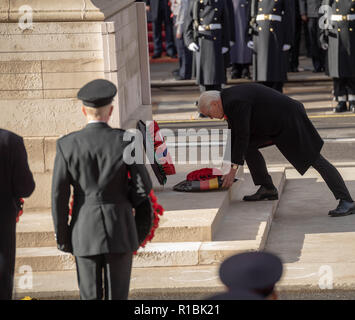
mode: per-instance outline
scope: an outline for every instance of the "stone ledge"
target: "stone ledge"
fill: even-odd
[[[102,21],[109,18],[134,3],[134,0],[122,0],[118,1],[114,0],[64,0],[58,1],[36,0],[31,0],[31,7],[33,11],[33,22],[46,21]],[[1,14],[1,22],[18,22],[21,16],[19,11],[20,7],[24,5],[23,0],[11,0],[10,6],[7,1],[3,4]]]

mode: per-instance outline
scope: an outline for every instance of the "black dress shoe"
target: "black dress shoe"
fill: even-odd
[[[345,101],[339,101],[338,105],[335,107],[333,111],[336,113],[346,112],[347,110],[347,106]]]
[[[328,215],[329,215],[332,217],[337,217],[344,216],[352,214],[355,214],[355,203],[344,200],[340,200],[338,205],[336,209],[329,211]]]
[[[180,70],[178,69],[172,71],[172,75],[175,76],[179,75]]]
[[[252,201],[271,200],[277,200],[278,198],[278,192],[276,188],[272,189],[267,189],[263,186],[261,186],[255,194],[247,196],[244,196],[243,200],[246,201]]]
[[[154,53],[152,57],[152,59],[156,59],[161,57],[162,53]]]

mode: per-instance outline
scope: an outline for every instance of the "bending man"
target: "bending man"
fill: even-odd
[[[278,193],[267,170],[266,163],[259,149],[266,146],[275,145],[302,176],[311,166],[318,171],[336,198],[340,200],[337,208],[329,212],[329,216],[342,216],[355,213],[355,205],[343,180],[337,169],[326,160],[320,153],[324,143],[308,117],[302,103],[260,84],[254,83],[250,84],[243,84],[226,89],[221,92],[215,91],[207,91],[201,95],[198,103],[199,111],[210,118],[227,119],[229,128],[231,132],[231,158],[232,166],[230,171],[223,179],[223,187],[229,188],[232,184],[238,167],[246,161],[255,185],[261,185],[254,195],[244,197],[244,201],[274,200],[278,198]]]

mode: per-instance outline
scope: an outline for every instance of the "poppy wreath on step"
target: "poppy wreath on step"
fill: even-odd
[[[181,192],[195,192],[215,190],[221,189],[223,183],[222,178],[223,175],[219,169],[211,168],[205,168],[193,171],[188,174],[185,180],[177,184],[173,188],[173,190]]]

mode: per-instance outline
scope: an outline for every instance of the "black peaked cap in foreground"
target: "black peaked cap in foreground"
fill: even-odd
[[[270,253],[262,252],[246,252],[248,253],[237,254],[225,260],[221,265],[219,271],[221,281],[231,290],[262,290],[274,286],[281,278],[283,270],[282,262],[278,257]]]
[[[77,95],[78,99],[82,100],[84,105],[89,107],[98,108],[108,105],[112,102],[114,98],[117,93],[117,89],[116,85],[111,82],[107,80],[102,79],[98,79],[90,82],[83,86],[79,91]]]
[[[264,300],[263,297],[257,294],[243,290],[229,290],[227,292],[215,295],[207,299],[208,300]]]

